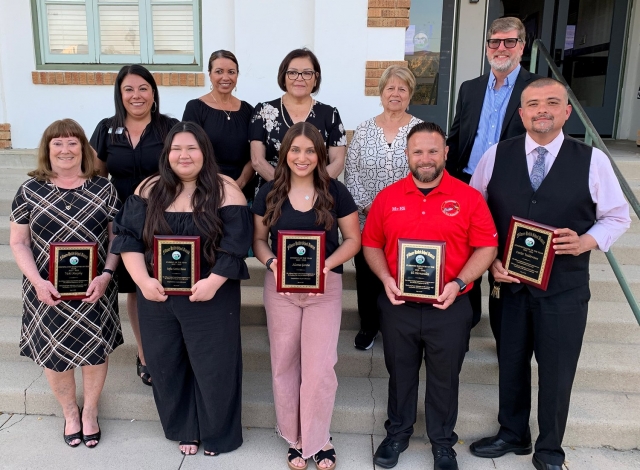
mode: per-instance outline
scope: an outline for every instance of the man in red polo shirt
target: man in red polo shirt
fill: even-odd
[[[454,430],[458,409],[459,374],[468,344],[472,318],[472,312],[467,293],[475,280],[485,272],[496,256],[498,243],[496,229],[487,205],[479,192],[449,175],[444,169],[448,149],[442,129],[434,123],[423,122],[413,127],[407,137],[407,153],[410,175],[381,191],[374,200],[365,225],[362,238],[365,258],[372,270],[382,281],[386,292],[379,297],[385,362],[389,374],[388,419],[385,423],[387,434],[374,455],[374,464],[384,468],[391,468],[397,464],[400,453],[406,449],[416,420],[419,371],[424,356],[427,370],[426,409],[427,434],[432,445],[435,470],[458,470],[454,448],[458,438]],[[445,267],[442,293],[434,304],[395,300],[400,291],[397,287],[397,240],[403,238],[445,242]]]

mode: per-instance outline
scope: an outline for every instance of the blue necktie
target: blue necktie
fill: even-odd
[[[538,155],[534,163],[530,177],[532,189],[536,192],[545,177],[545,157],[547,150],[543,147],[537,147],[536,150]]]

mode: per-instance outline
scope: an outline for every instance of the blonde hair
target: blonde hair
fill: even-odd
[[[49,125],[44,132],[40,141],[37,160],[37,168],[27,174],[41,181],[46,181],[58,175],[52,170],[50,158],[49,144],[54,138],[65,137],[76,137],[80,142],[82,150],[82,159],[81,163],[82,177],[89,178],[99,174],[94,165],[94,153],[82,128],[75,120],[67,119],[58,120]]]
[[[384,89],[387,85],[391,78],[395,77],[406,83],[409,89],[410,100],[414,93],[416,85],[416,80],[414,75],[408,67],[396,65],[392,65],[385,70],[380,78],[378,87],[380,95],[382,95]]]
[[[513,30],[517,30],[518,37],[523,43],[526,42],[526,33],[524,25],[521,20],[515,17],[502,17],[504,18],[499,18],[493,21],[489,28],[487,32],[487,39],[491,38],[492,35],[499,32],[504,33]]]

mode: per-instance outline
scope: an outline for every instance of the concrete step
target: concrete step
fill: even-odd
[[[608,301],[616,302],[624,299],[622,291],[608,263],[607,264],[592,262],[590,266],[591,279],[590,286],[593,300]],[[9,246],[0,245],[0,279],[21,279],[22,275],[14,260]],[[247,258],[247,264],[252,279],[243,282],[243,286],[262,287],[264,280],[265,268],[256,258]],[[636,298],[640,298],[640,265],[623,265],[622,270],[625,275]],[[355,269],[351,260],[344,264],[343,290],[355,290]],[[487,280],[482,282],[486,284]]]
[[[640,344],[619,344],[584,342],[574,387],[585,390],[598,390],[640,393],[640,369],[637,364],[640,353]],[[363,377],[388,378],[384,362],[383,345],[383,338],[380,336],[371,350],[365,352],[354,349],[353,342],[356,330],[342,330],[339,337],[338,348],[338,363],[335,370],[339,377]],[[470,349],[466,356],[460,379],[465,383],[494,385],[498,383],[498,366],[495,349],[495,344],[492,338],[472,337],[470,344]],[[267,329],[263,326],[242,326],[243,363],[245,371],[270,371],[270,350]],[[0,361],[29,361],[19,356],[18,344],[21,322],[18,317],[0,317]],[[133,370],[137,350],[129,322],[122,322],[125,344],[117,348],[110,357],[110,364],[128,366]],[[425,379],[424,368],[421,372],[421,378]],[[533,369],[537,372],[537,366],[534,361]]]
[[[37,165],[37,149],[9,149],[7,150],[0,150],[0,167],[3,171],[6,169],[20,169],[24,171],[29,171],[35,169]]]
[[[610,446],[619,449],[632,449],[640,446],[640,393],[598,392],[576,390],[573,394],[564,445],[571,446],[601,447]],[[385,435],[383,422],[386,418],[387,380],[383,378],[349,378],[340,378],[333,415],[332,432]],[[40,368],[28,362],[0,362],[0,401],[4,412],[51,415],[61,416],[60,409]],[[158,420],[153,400],[151,387],[146,387],[131,372],[131,368],[111,364],[101,399],[100,416],[105,419]],[[494,434],[497,429],[498,389],[496,385],[460,384],[460,408],[456,430],[462,436],[482,436]],[[270,373],[245,371],[243,383],[243,426],[254,428],[273,428],[275,421]],[[425,427],[423,399],[418,399],[418,419],[415,426],[415,437],[423,436]],[[535,388],[532,394],[534,401],[531,423],[533,436],[537,434]],[[419,396],[424,396],[425,381],[421,381]],[[80,380],[80,370],[75,379]]]
[[[617,301],[603,301],[591,300],[590,309],[585,337],[585,341],[626,343],[640,344],[640,329],[627,302],[621,293],[617,296]],[[241,321],[243,326],[266,326],[266,316],[263,304],[261,287],[242,285],[242,296]],[[21,281],[17,279],[0,279],[0,317],[22,317]],[[355,290],[343,290],[343,309],[341,325],[342,330],[358,330],[360,326],[360,321],[357,309],[357,298]],[[488,296],[484,295],[483,300],[483,316],[480,322],[472,331],[472,337],[493,337],[490,327],[488,315]],[[126,305],[126,294],[120,294],[119,299],[120,317],[124,324],[128,319]],[[483,293],[488,294],[489,290],[488,282],[483,280]]]

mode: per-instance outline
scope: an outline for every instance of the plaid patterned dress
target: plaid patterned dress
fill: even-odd
[[[19,353],[34,360],[38,365],[60,372],[80,366],[102,364],[114,349],[124,342],[118,312],[116,282],[110,282],[104,295],[94,304],[86,303],[79,300],[62,301],[58,306],[51,307],[39,301],[34,286],[24,276],[23,281],[23,314]],[[112,221],[118,212],[120,205],[115,189],[107,179],[96,176],[86,181],[81,187],[73,189],[58,188],[51,183],[32,178],[23,183],[14,198],[10,220],[19,224],[28,224],[30,229],[31,247],[36,265],[42,278],[49,279],[49,242],[98,242],[98,273],[102,272],[106,258],[108,246],[108,223]]]

